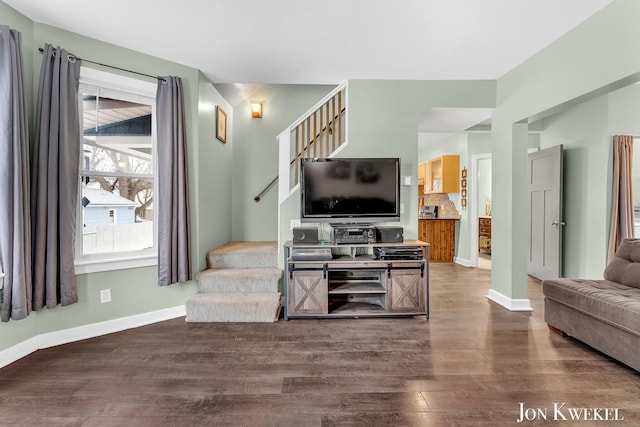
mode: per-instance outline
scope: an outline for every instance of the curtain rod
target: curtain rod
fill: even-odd
[[[86,62],[118,70],[139,75],[156,79],[162,81],[163,83],[166,82],[166,79],[160,77],[142,73],[135,71],[114,66],[98,62],[84,59],[76,56],[72,54],[70,56],[76,59]],[[40,53],[44,53],[44,49],[42,47],[38,49]],[[54,53],[56,50],[54,47]]]

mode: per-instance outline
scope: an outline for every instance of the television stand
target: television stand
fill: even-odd
[[[417,240],[407,240],[402,243],[346,244],[325,243],[321,244],[294,244],[287,242],[284,246],[284,264],[285,268],[284,287],[284,310],[285,320],[292,318],[342,318],[406,316],[424,315],[429,318],[429,291],[428,244]],[[416,247],[422,251],[422,259],[376,259],[373,253],[375,247],[384,248],[401,248]],[[293,248],[330,248],[332,255],[331,260],[293,260],[291,254]]]

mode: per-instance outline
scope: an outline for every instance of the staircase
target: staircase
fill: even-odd
[[[232,242],[210,251],[206,255],[208,268],[197,275],[198,293],[186,302],[186,322],[275,322],[278,318],[280,309],[281,295],[279,291],[279,284],[283,271],[277,267],[277,242]]]
[[[300,159],[307,158],[335,157],[347,144],[347,84],[343,83],[334,89],[303,115],[278,135],[279,153],[278,188],[280,205],[297,190],[299,181],[299,169]],[[275,183],[275,179],[267,186],[266,191]],[[254,199],[259,201],[263,193]]]

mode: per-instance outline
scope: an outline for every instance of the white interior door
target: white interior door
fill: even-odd
[[[528,274],[542,280],[552,278],[562,277],[562,237],[564,224],[562,214],[563,154],[562,144],[528,155],[529,228]]]

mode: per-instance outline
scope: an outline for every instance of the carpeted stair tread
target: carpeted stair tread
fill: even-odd
[[[277,246],[277,242],[231,242],[220,247],[208,251],[206,256],[208,268],[212,269],[231,268],[258,268],[263,267],[268,268],[277,266],[277,257],[278,251]]]
[[[280,306],[280,293],[199,293],[186,301],[186,322],[274,322],[278,318]]]
[[[279,282],[282,276],[282,270],[274,267],[268,268],[252,268],[230,269],[208,269],[201,272],[197,275],[198,287],[198,292],[204,293],[213,292],[217,293],[234,292],[266,293],[270,292],[277,293],[279,288]]]

